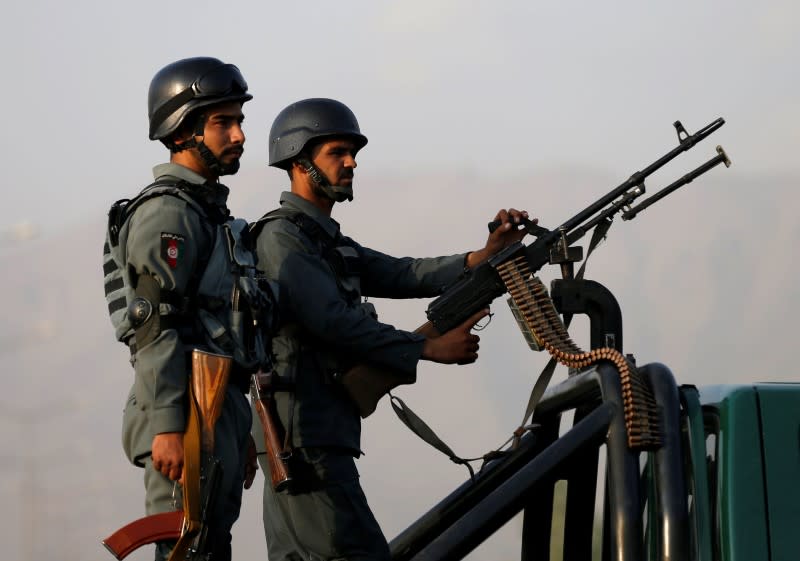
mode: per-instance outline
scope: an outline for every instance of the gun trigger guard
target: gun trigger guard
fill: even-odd
[[[492,320],[492,318],[494,314],[493,312],[489,312],[489,314],[485,317],[489,319],[487,319],[485,324],[476,323],[473,327],[472,329],[475,331],[481,331],[488,327]]]

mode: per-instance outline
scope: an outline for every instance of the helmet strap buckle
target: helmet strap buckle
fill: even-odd
[[[297,162],[301,165],[308,175],[313,185],[328,198],[336,202],[353,201],[352,188],[335,185],[332,185],[322,171],[305,156],[297,157]]]

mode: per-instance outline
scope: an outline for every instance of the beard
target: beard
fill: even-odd
[[[240,147],[232,149],[224,150],[218,159],[219,164],[219,176],[228,175],[232,175],[238,172],[240,165],[240,158],[244,151],[243,147]],[[222,160],[227,158],[231,159],[227,162]]]
[[[328,195],[321,185],[317,182],[315,181],[311,183],[312,192],[313,192],[316,196],[324,198],[329,196]]]
[[[218,172],[219,176],[230,175],[236,174],[240,167],[240,160],[237,158],[228,163],[224,163],[220,161],[218,167]]]
[[[240,165],[240,157],[235,157],[226,163],[220,159],[232,153],[243,153],[243,148],[231,149],[222,152],[218,158],[202,141],[197,144],[198,151],[203,160],[210,170],[218,176],[232,175],[238,172]]]

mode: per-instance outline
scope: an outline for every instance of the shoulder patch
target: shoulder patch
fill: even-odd
[[[161,256],[171,268],[175,269],[182,258],[184,254],[185,237],[174,233],[162,232],[161,235]]]

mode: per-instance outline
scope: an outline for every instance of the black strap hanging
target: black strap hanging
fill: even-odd
[[[399,398],[389,392],[392,407],[399,419],[415,434],[421,439],[447,456],[452,461],[457,464],[466,466],[470,474],[470,478],[474,478],[474,471],[469,462],[476,459],[465,459],[458,456],[436,433]]]

